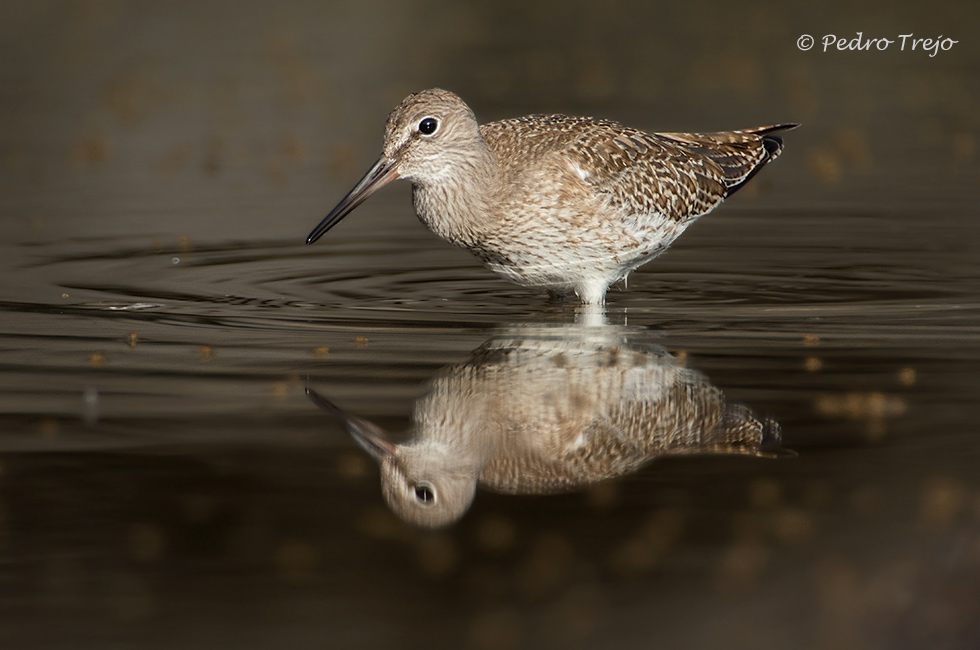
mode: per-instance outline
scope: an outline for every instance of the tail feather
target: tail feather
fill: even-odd
[[[678,143],[690,152],[706,157],[718,166],[722,172],[724,185],[724,198],[728,197],[747,183],[759,170],[778,156],[782,149],[782,139],[773,133],[796,128],[799,124],[780,124],[735,131],[692,134],[662,134]]]
[[[774,125],[745,130],[745,133],[750,133],[756,136],[761,136],[761,140],[765,153],[741,180],[727,187],[725,197],[730,196],[748,182],[760,169],[773,160],[781,153],[783,145],[782,137],[770,134],[778,132],[797,128],[800,124],[794,123]]]
[[[766,165],[777,157],[782,152],[783,142],[781,137],[773,135],[762,135],[761,142],[765,152],[762,156],[751,168],[732,184],[727,185],[724,196],[727,198],[733,194],[750,180]]]

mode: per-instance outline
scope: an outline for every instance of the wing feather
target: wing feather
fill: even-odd
[[[797,126],[792,124],[718,133],[648,133],[610,121],[560,115],[534,115],[484,125],[481,130],[488,143],[502,156],[518,156],[526,166],[557,156],[567,159],[570,172],[591,186],[597,194],[612,207],[631,215],[656,214],[681,222],[698,217],[712,209],[742,186],[760,169],[780,153],[783,141],[772,133]]]

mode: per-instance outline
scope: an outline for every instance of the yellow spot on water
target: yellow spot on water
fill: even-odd
[[[97,136],[90,136],[77,141],[73,146],[70,152],[69,157],[71,164],[77,167],[96,164],[100,164],[106,161],[109,156],[109,148],[105,139]]]
[[[819,395],[814,402],[814,408],[817,413],[827,418],[843,418],[849,420],[866,422],[866,436],[870,442],[880,442],[888,432],[885,425],[888,418],[900,416],[907,411],[908,405],[905,399],[895,396],[890,396],[878,391],[866,393],[853,392],[840,395]]]
[[[324,359],[328,357],[329,351],[329,347],[325,346],[320,346],[313,349],[313,354],[315,358],[320,359]]]
[[[906,413],[907,405],[905,400],[899,397],[889,396],[877,391],[865,393],[852,392],[840,395],[824,395],[818,396],[815,402],[815,408],[821,415],[833,417],[842,417],[855,420],[880,418],[897,416]]]
[[[834,135],[834,144],[837,152],[844,161],[851,166],[865,169],[871,165],[872,157],[867,138],[862,130],[853,128],[839,129]]]
[[[100,368],[105,366],[106,362],[106,358],[104,354],[96,352],[97,353],[91,353],[89,358],[90,366],[93,368]]]
[[[335,180],[337,176],[352,176],[356,173],[358,156],[356,147],[349,142],[345,142],[338,145],[329,153],[327,163],[325,167],[326,175],[330,180]]]
[[[793,545],[800,544],[812,539],[815,525],[812,516],[804,510],[797,508],[782,508],[773,515],[773,529],[776,536],[782,542]]]
[[[127,336],[127,343],[130,348],[134,348],[137,346],[138,338],[137,333],[133,332]]]
[[[39,422],[39,432],[42,437],[48,438],[52,438],[56,437],[59,431],[59,423],[57,419],[49,417],[44,417]]]
[[[200,359],[203,361],[209,361],[213,359],[214,355],[214,350],[211,346],[205,345],[201,345],[199,348]]]
[[[363,349],[368,347],[369,342],[369,338],[362,336],[357,336],[355,339],[355,348],[359,349]]]
[[[899,380],[902,385],[906,387],[910,387],[914,386],[917,380],[917,373],[915,369],[910,367],[907,367],[900,370],[899,375]]]
[[[828,185],[835,185],[841,182],[843,173],[840,159],[836,152],[824,149],[811,149],[807,155],[807,160],[808,166],[812,174]]]
[[[307,153],[306,148],[302,140],[294,134],[287,134],[282,137],[280,144],[280,151],[283,158],[295,163],[303,163],[307,158]]]
[[[337,470],[339,475],[344,478],[350,480],[361,479],[368,475],[369,466],[367,460],[360,454],[345,454],[338,459],[337,464]]]
[[[928,530],[940,530],[948,528],[961,513],[967,501],[967,491],[963,484],[953,478],[938,476],[927,480],[922,487],[921,497],[920,524]]]

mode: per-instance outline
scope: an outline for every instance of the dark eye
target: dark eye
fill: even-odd
[[[425,135],[430,135],[434,133],[438,126],[438,122],[435,118],[427,117],[420,121],[418,128],[419,132]]]
[[[415,487],[416,499],[424,505],[432,505],[435,501],[435,493],[428,485],[419,485]]]

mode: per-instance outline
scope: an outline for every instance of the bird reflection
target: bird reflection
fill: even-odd
[[[309,388],[310,399],[342,421],[354,439],[380,463],[382,491],[387,504],[400,518],[423,527],[441,527],[458,520],[470,508],[478,485],[492,491],[515,494],[542,494],[566,491],[628,473],[660,455],[711,453],[765,455],[780,442],[778,423],[757,417],[745,406],[727,403],[722,392],[701,373],[686,367],[661,347],[645,340],[645,330],[594,322],[590,324],[516,326],[507,328],[475,350],[465,362],[445,368],[431,383],[429,392],[415,404],[411,437],[404,443],[393,443],[382,429],[367,420],[348,414]]]

